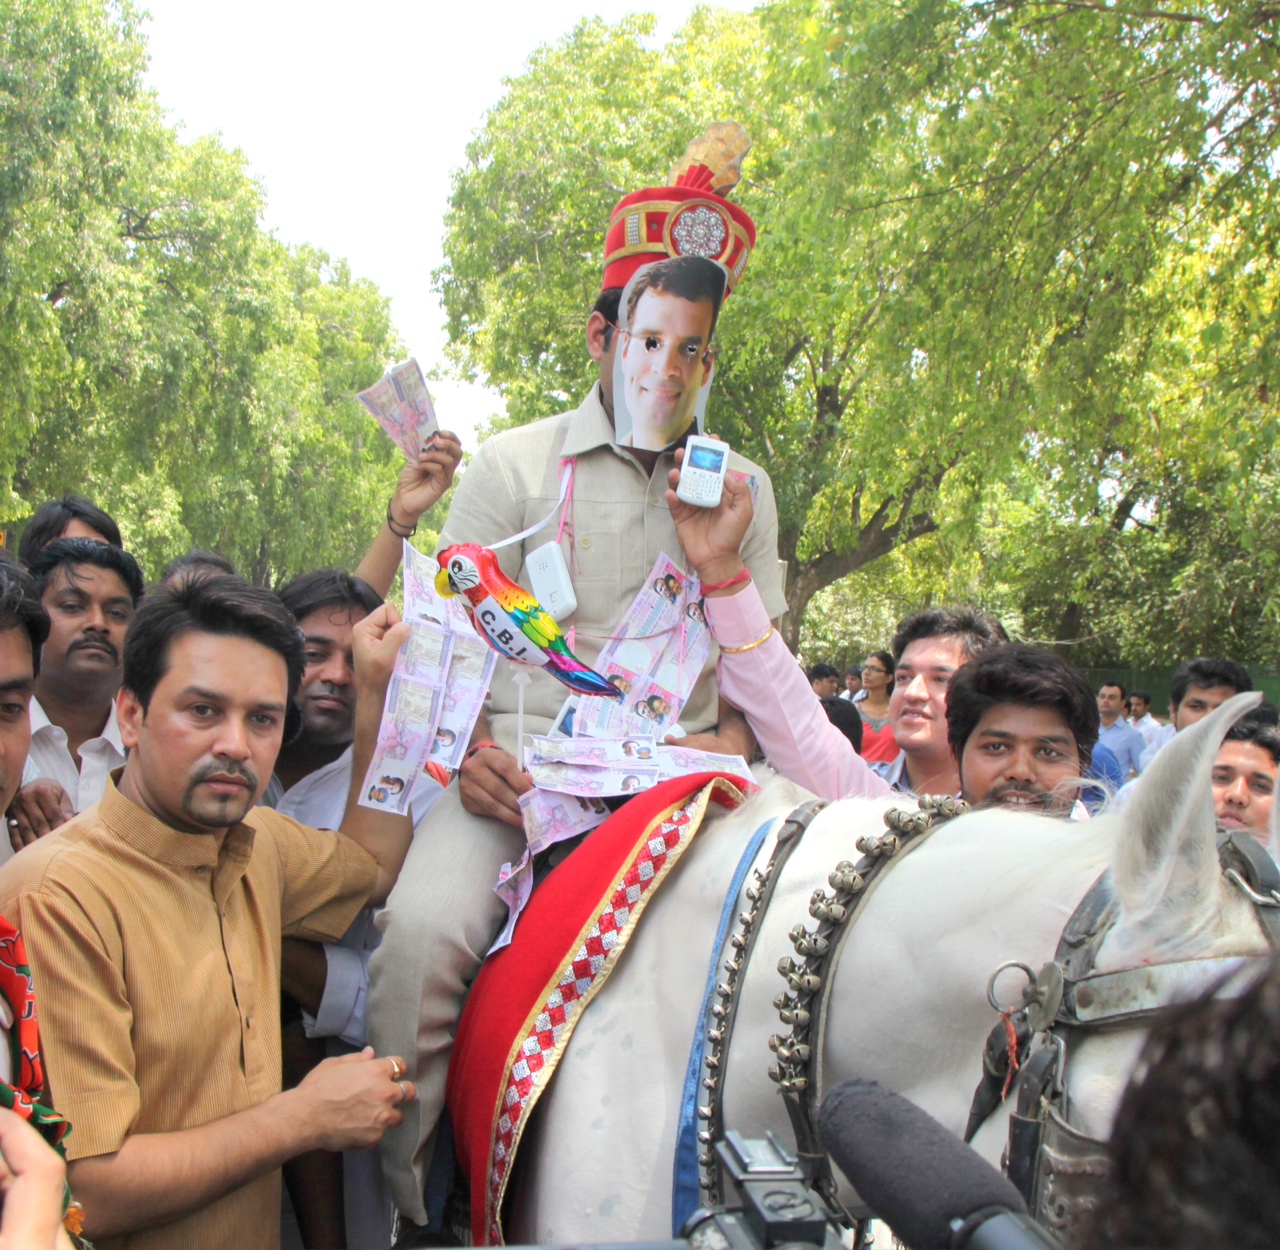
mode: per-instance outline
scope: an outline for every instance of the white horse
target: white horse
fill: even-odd
[[[818,1070],[821,1089],[856,1076],[872,1078],[908,1097],[958,1134],[963,1132],[986,1038],[997,1018],[987,1000],[988,980],[998,965],[1013,959],[1037,969],[1053,958],[1062,930],[1093,882],[1109,867],[1121,911],[1096,960],[1099,972],[1225,954],[1264,955],[1269,949],[1251,904],[1219,873],[1209,776],[1226,728],[1258,699],[1243,694],[1180,735],[1158,755],[1127,812],[1080,823],[999,811],[980,811],[952,820],[882,876],[853,926],[836,966]],[[742,809],[705,826],[656,897],[613,974],[587,1009],[523,1138],[507,1238],[511,1242],[565,1244],[670,1238],[673,1162],[681,1089],[724,893],[753,830],[768,819],[777,826],[806,795],[779,778]],[[854,844],[863,833],[884,833],[883,812],[905,801],[847,799],[829,806],[810,825],[779,881],[743,982],[724,1089],[726,1127],[756,1138],[771,1128],[789,1142],[792,1134],[777,1086],[768,1075],[770,1034],[784,1032],[772,1001],[783,987],[777,960],[793,953],[788,930],[809,918],[809,898],[840,860],[859,858]],[[1068,1055],[1067,1080],[1077,1125],[1104,1139],[1146,1031],[1137,1026],[1097,1032]],[[990,1117],[973,1144],[995,1164],[1007,1139],[1007,1105]],[[772,849],[769,836],[756,861],[762,865]]]

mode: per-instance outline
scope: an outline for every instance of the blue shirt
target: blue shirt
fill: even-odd
[[[1147,745],[1142,735],[1122,718],[1118,718],[1111,727],[1101,727],[1098,741],[1113,753],[1121,768],[1123,777],[1128,778],[1131,772],[1141,773],[1141,758]]]

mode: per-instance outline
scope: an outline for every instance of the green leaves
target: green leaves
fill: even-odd
[[[262,191],[246,172],[244,157],[209,138],[181,144],[139,82],[145,53],[132,8],[91,0],[0,0],[0,256],[0,369],[0,472],[2,519],[21,519],[48,496],[80,490],[113,513],[150,573],[191,544],[217,548],[257,581],[271,584],[319,563],[354,565],[367,545],[395,479],[397,452],[353,400],[399,351],[384,297],[316,248],[287,248],[261,229]]]
[[[645,23],[585,24],[559,45],[540,50],[488,117],[457,180],[440,281],[459,365],[504,390],[512,421],[526,421],[570,405],[593,380],[578,334],[598,282],[601,242],[611,206],[623,192],[657,183],[693,133],[722,116],[741,120],[757,142],[737,196],[760,226],[759,247],[719,326],[723,352],[709,423],[770,471],[778,495],[794,642],[811,594],[913,541],[970,570],[947,584],[997,597],[1016,617],[1049,593],[1025,544],[1038,528],[1071,555],[1055,567],[1057,615],[1086,613],[1120,539],[1137,575],[1168,580],[1167,559],[1194,554],[1169,527],[1206,528],[1186,510],[1185,489],[1238,530],[1250,512],[1229,499],[1257,491],[1252,472],[1275,440],[1261,412],[1276,354],[1274,16],[1261,7],[1195,5],[1170,18],[1100,6],[940,0],[777,0],[746,18],[701,11],[667,48],[652,47]],[[1007,531],[1021,536],[1013,547],[985,538],[978,567],[959,559],[957,542]],[[1031,483],[1031,510],[1004,527],[1002,510]],[[873,596],[883,578],[878,566],[858,581]],[[1118,530],[1112,525],[1114,500],[1132,500]]]

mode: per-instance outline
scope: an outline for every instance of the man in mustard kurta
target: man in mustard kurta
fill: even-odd
[[[40,998],[47,1066],[55,1104],[75,1125],[67,1143],[72,1188],[85,1210],[85,1234],[100,1246],[271,1246],[279,1243],[279,1166],[307,1149],[370,1146],[402,1116],[397,1106],[415,1095],[401,1059],[365,1052],[324,1062],[295,1089],[280,1092],[279,969],[282,934],[335,942],[365,902],[384,900],[408,845],[408,821],[350,805],[339,838],[254,806],[271,777],[288,706],[303,670],[302,641],[293,619],[274,596],[235,577],[212,577],[161,588],[141,608],[126,643],[118,717],[129,758],[100,803],[17,855],[0,873],[0,910],[23,929]],[[391,607],[369,615],[356,641],[358,700],[355,777],[363,778],[390,669],[405,629]]]

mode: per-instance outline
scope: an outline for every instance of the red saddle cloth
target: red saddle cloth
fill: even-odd
[[[538,886],[520,918],[513,941],[486,961],[467,1000],[454,1045],[446,1092],[460,1165],[470,1181],[472,1237],[476,1246],[503,1244],[501,1206],[519,1142],[536,1100],[546,1088],[580,1015],[617,962],[648,900],[697,832],[711,802],[731,809],[741,803],[751,780],[708,773],[668,781],[631,800],[599,827]]]

